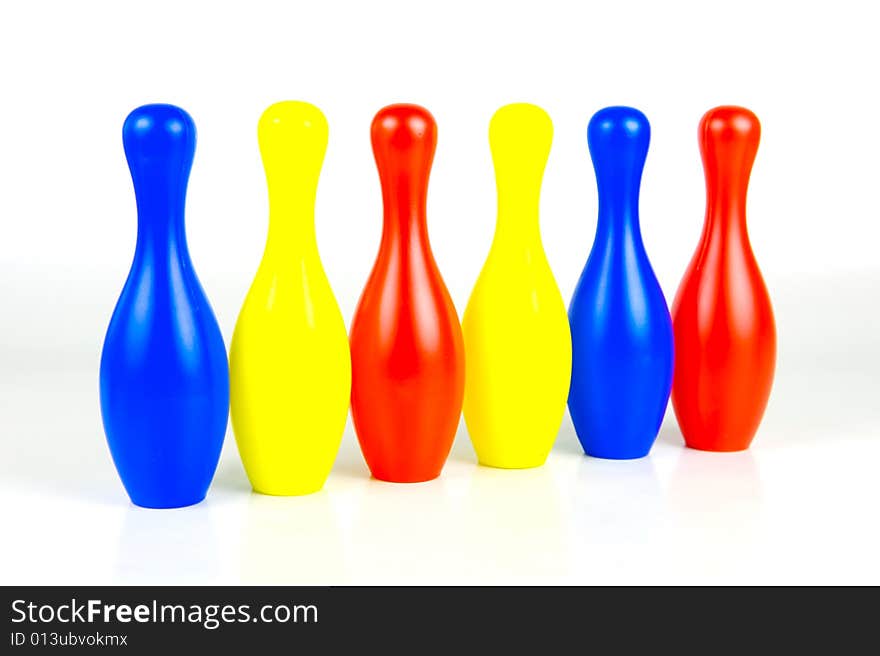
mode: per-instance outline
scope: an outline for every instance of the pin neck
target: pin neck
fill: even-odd
[[[413,257],[417,260],[423,260],[430,256],[430,248],[427,236],[426,222],[413,216],[410,221],[402,220],[398,223],[393,221],[389,222],[386,216],[381,239],[381,249],[395,257],[400,257],[406,259]]]
[[[746,187],[738,181],[722,180],[707,184],[706,233],[714,239],[748,241],[748,237],[746,225]]]
[[[401,175],[399,180],[394,184],[383,185],[383,240],[391,240],[409,243],[421,243],[426,241],[427,229],[426,190],[421,189],[414,185],[407,175]]]
[[[502,245],[515,245],[527,249],[534,246],[542,247],[537,213],[536,211],[533,219],[527,219],[522,216],[506,216],[503,208],[499,210],[494,237],[494,243]]]
[[[638,251],[642,251],[644,247],[641,234],[637,210],[622,211],[618,208],[616,212],[602,211],[600,202],[599,218],[597,224],[595,242],[606,247],[613,247],[615,251],[621,254],[631,252],[627,249],[631,247]],[[626,245],[630,246],[623,248],[617,248],[616,245]]]
[[[267,256],[278,262],[288,262],[300,261],[317,255],[317,243],[313,220],[297,220],[289,216],[274,216],[270,211],[269,229],[265,252]]]
[[[707,190],[707,202],[710,215],[718,220],[728,222],[741,222],[745,219],[746,190],[738,185],[726,184],[722,182],[710,186]]]
[[[639,194],[637,186],[632,186],[628,192],[617,188],[612,191],[604,190],[600,186],[598,223],[600,229],[615,232],[623,230],[636,233],[640,232],[638,207],[639,203]]]
[[[281,261],[301,259],[310,255],[317,255],[317,248],[315,226],[315,204],[318,178],[317,173],[311,176],[290,177],[281,175],[267,168],[267,179],[269,198],[269,226],[266,250],[266,255],[275,256]]]
[[[710,121],[703,129],[700,145],[705,175],[707,207],[706,216],[707,229],[721,233],[720,238],[730,237],[737,238],[745,237],[746,201],[750,176],[758,145],[758,131],[743,132],[744,127],[733,118],[727,123],[715,124]]]
[[[648,149],[647,132],[641,131],[638,138],[623,139],[620,135],[599,133],[590,137],[590,150],[595,172],[598,195],[598,233],[606,232],[610,234],[625,233],[640,235],[639,216],[639,202],[641,179]]]
[[[540,189],[539,183],[531,185],[526,184],[517,186],[499,179],[497,187],[497,215],[495,235],[495,243],[513,243],[525,246],[536,244],[540,247],[539,211]]]
[[[634,249],[639,252],[644,250],[640,228],[639,205],[640,170],[631,169],[623,174],[618,174],[617,178],[607,178],[607,168],[597,172],[598,196],[598,217],[595,238],[595,243],[601,247],[608,248],[624,257]]]
[[[286,247],[295,247],[301,245],[311,245],[315,240],[314,201],[308,199],[288,198],[280,198],[270,201],[269,218],[269,239],[284,243]]]
[[[735,216],[723,211],[717,211],[710,205],[707,210],[703,235],[703,240],[719,243],[732,244],[737,244],[741,247],[751,249],[750,245],[747,228],[743,215],[739,214]]]
[[[157,187],[146,193],[140,192],[136,193],[138,221],[137,251],[142,255],[154,258],[188,256],[184,219],[184,207],[185,201],[182,193],[175,189]]]

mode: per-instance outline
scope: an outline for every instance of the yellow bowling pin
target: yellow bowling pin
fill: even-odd
[[[531,104],[510,104],[499,109],[490,122],[489,137],[497,184],[497,224],[490,252],[474,288],[462,319],[467,367],[463,413],[480,464],[505,468],[525,468],[543,465],[552,447],[562,420],[570,383],[572,348],[566,308],[545,255],[539,231],[539,200],[541,183],[552,140],[552,123],[545,111]]]
[[[249,479],[256,492],[274,495],[303,495],[322,488],[337,454],[348,413],[351,379],[350,355],[345,325],[319,258],[315,234],[314,209],[317,185],[328,140],[328,124],[322,112],[310,103],[279,102],[266,109],[258,124],[258,138],[269,190],[269,234],[261,263],[238,318],[230,347],[231,418],[238,448]]]

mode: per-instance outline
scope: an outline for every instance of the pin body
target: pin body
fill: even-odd
[[[639,219],[639,188],[650,139],[650,126],[644,114],[629,107],[610,107],[595,113],[588,126],[588,141],[598,187],[599,211],[595,241],[569,306],[574,358],[569,409],[579,439],[587,455],[613,459],[631,459],[645,456],[653,445],[665,413],[672,383],[673,339],[669,310],[642,243]]]
[[[481,464],[505,468],[525,468],[543,465],[553,445],[564,413],[571,372],[571,340],[564,302],[545,256],[539,231],[539,197],[543,173],[551,146],[553,129],[550,118],[541,108],[524,103],[507,105],[496,112],[490,124],[490,142],[497,181],[498,211],[496,230],[490,252],[470,297],[462,322],[467,365],[463,411],[470,437]]]
[[[736,451],[746,449],[755,435],[768,401],[775,369],[776,349],[775,324],[770,299],[748,238],[745,209],[748,181],[760,139],[760,125],[756,116],[746,108],[729,106],[712,109],[701,119],[699,137],[706,180],[707,206],[703,231],[697,250],[678,289],[673,309],[676,350],[675,376],[671,400],[687,446],[710,451]]]
[[[188,251],[184,225],[185,192],[195,149],[196,133],[192,119],[182,109],[169,105],[146,105],[131,112],[123,126],[123,142],[136,193],[138,213],[138,236],[133,264],[111,320],[104,343],[100,369],[101,414],[113,460],[133,504],[159,508],[187,506],[203,500],[216,469],[228,421],[229,385],[225,348],[217,322],[194,271]]]
[[[464,382],[464,353],[458,317],[431,252],[427,231],[426,202],[428,179],[436,143],[436,123],[428,111],[415,105],[392,105],[381,110],[374,118],[371,131],[372,144],[382,187],[384,211],[384,228],[378,256],[355,313],[351,328],[352,382],[352,418],[363,453],[374,478],[396,482],[423,482],[439,475],[451,448],[460,417]]]
[[[231,413],[234,432],[244,467],[255,492],[274,495],[301,495],[321,490],[331,469],[340,444],[347,417],[351,382],[351,365],[345,325],[319,256],[315,232],[314,207],[319,176],[328,140],[328,125],[321,111],[309,103],[288,101],[274,104],[263,113],[258,126],[258,137],[269,190],[269,234],[263,257],[236,323],[230,351]]]

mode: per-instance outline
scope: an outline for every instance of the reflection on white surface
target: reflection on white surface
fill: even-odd
[[[471,465],[469,480],[460,500],[461,528],[456,535],[460,564],[453,566],[458,572],[456,579],[462,583],[477,580],[496,583],[508,582],[512,572],[523,583],[562,582],[568,573],[568,563],[571,557],[555,464],[551,462],[541,468],[518,470],[505,470]]]
[[[125,513],[115,551],[113,579],[115,583],[128,584],[165,584],[179,582],[185,584],[206,584],[216,579],[221,571],[219,555],[220,547],[212,515],[211,503],[210,501],[192,507],[165,511],[129,506]]]
[[[579,528],[590,530],[589,541],[621,545],[632,545],[638,548],[653,541],[660,531],[663,514],[663,492],[657,476],[654,460],[649,457],[633,460],[604,460],[582,456],[577,464],[576,477],[571,488],[573,492],[570,502],[571,522]]]
[[[762,492],[756,454],[751,451],[732,453],[711,453],[685,448],[680,451],[670,478],[667,498],[671,531],[688,565],[687,579],[729,577],[760,555],[762,511]]]
[[[456,538],[454,528],[458,512],[456,499],[451,490],[455,484],[455,477],[445,476],[430,482],[405,484],[390,483],[371,479],[366,484],[359,486],[360,492],[354,502],[347,543],[346,562],[357,583],[404,583],[429,566],[440,575],[446,571],[451,554],[455,554]]]
[[[340,531],[332,501],[328,492],[324,490],[299,498],[274,497],[250,493],[243,504],[239,504],[244,517],[241,523],[239,561],[240,579],[261,585],[321,585],[334,578],[344,576],[344,564]]]

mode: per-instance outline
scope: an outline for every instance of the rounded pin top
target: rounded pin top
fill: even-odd
[[[315,159],[320,167],[326,149],[329,130],[326,118],[319,108],[309,103],[300,101],[282,101],[270,105],[262,114],[258,123],[258,138],[262,155],[268,165],[296,160]]]
[[[588,136],[590,140],[600,139],[620,145],[628,141],[647,142],[650,137],[650,124],[645,115],[637,109],[625,106],[613,106],[598,110],[591,119],[588,128]]]
[[[757,116],[749,109],[738,106],[719,106],[708,111],[702,118],[700,124],[700,139],[718,142],[741,141],[757,143],[760,137],[761,126]]]
[[[756,155],[760,139],[761,127],[757,116],[751,111],[743,107],[735,106],[720,106],[710,110],[702,117],[699,127],[699,141],[706,174],[709,180],[719,181],[737,188],[744,194],[752,165]]]
[[[382,108],[374,117],[371,127],[371,140],[374,157],[383,187],[383,197],[386,201],[386,207],[405,205],[413,201],[417,207],[424,200],[437,140],[437,125],[429,111],[423,107],[411,104],[394,104]],[[414,201],[407,200],[403,201],[396,194],[398,189],[418,190],[413,197],[419,199]],[[391,202],[392,197],[397,199]]]
[[[616,184],[615,178],[624,177],[629,185],[638,184],[647,154],[650,140],[650,124],[645,115],[637,109],[624,106],[612,106],[600,110],[593,115],[587,129],[588,144],[600,185],[604,181]]]
[[[552,132],[552,121],[548,113],[540,107],[530,103],[520,102],[505,105],[496,110],[490,123],[496,130],[515,129],[534,129]]]
[[[637,109],[625,106],[611,106],[600,110],[593,115],[587,129],[588,146],[595,173],[600,202],[600,213],[609,216],[638,218],[638,193],[650,143],[650,123],[644,114]]]
[[[501,107],[495,113],[490,121],[489,136],[490,144],[495,158],[520,160],[524,162],[539,162],[542,168],[549,154],[553,136],[553,123],[547,112],[538,106],[528,103],[512,103]]]
[[[194,150],[196,134],[195,124],[189,114],[179,107],[168,104],[147,104],[134,109],[125,120],[123,127],[123,142],[129,159],[135,155],[151,157],[185,153]]]
[[[432,144],[436,141],[437,128],[435,119],[427,109],[418,105],[401,103],[387,106],[378,111],[372,122],[371,133],[374,145],[380,142],[385,142],[395,149],[402,149],[411,147],[420,141]]]

